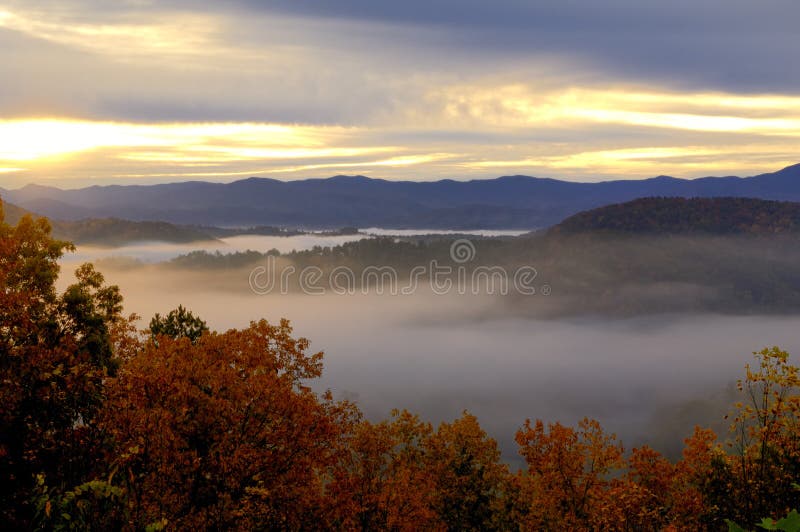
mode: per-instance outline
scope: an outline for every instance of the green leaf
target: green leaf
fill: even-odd
[[[787,532],[800,532],[800,514],[797,510],[793,510],[784,518],[780,519],[777,523],[777,530],[781,530]]]
[[[728,532],[747,532],[747,531],[731,520],[727,519],[725,519],[725,521],[728,526]]]
[[[771,518],[763,518],[761,524],[760,522],[757,526],[768,529],[774,529],[775,523],[775,521]]]
[[[787,516],[777,521],[777,522],[770,518],[765,518],[756,526],[768,530],[777,530],[787,532],[800,532],[800,513],[793,509]]]

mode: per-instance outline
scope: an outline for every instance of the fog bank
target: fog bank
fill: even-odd
[[[256,295],[248,291],[246,272],[166,272],[155,269],[139,268],[127,271],[105,270],[108,281],[119,284],[124,294],[126,311],[139,313],[147,321],[155,312],[165,313],[183,303],[217,330],[246,326],[250,320],[290,318],[297,334],[311,339],[313,349],[326,351],[324,377],[314,385],[319,389],[331,388],[337,396],[354,399],[370,419],[386,418],[392,408],[408,408],[435,423],[453,419],[466,409],[477,415],[484,428],[499,441],[507,460],[516,461],[514,433],[527,417],[572,424],[584,416],[598,418],[607,430],[618,433],[628,447],[647,443],[674,456],[696,423],[724,428],[723,416],[734,399],[733,386],[754,351],[768,345],[780,345],[791,352],[800,353],[799,317],[662,316],[628,319],[586,319],[539,320],[516,317],[504,311],[502,299],[487,296],[459,295],[437,296],[427,293],[408,296],[348,295]]]

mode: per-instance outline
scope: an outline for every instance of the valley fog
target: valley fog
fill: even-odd
[[[145,262],[167,261],[183,254],[198,250],[211,252],[230,253],[252,250],[267,250],[276,249],[281,253],[310,249],[315,246],[335,246],[367,237],[361,234],[349,235],[324,235],[311,233],[306,234],[287,236],[252,235],[239,235],[206,242],[193,242],[181,244],[161,242],[137,242],[118,247],[104,247],[83,245],[78,247],[75,253],[70,254],[66,259],[66,263],[89,262],[99,259],[122,257],[132,258]]]
[[[106,247],[91,245],[82,245],[66,259],[68,263],[91,261],[99,259],[123,257],[132,258],[148,263],[170,260],[180,255],[199,250],[210,252],[228,253],[243,252],[250,250],[266,251],[275,249],[281,253],[307,250],[316,246],[327,247],[335,247],[346,243],[376,236],[410,236],[431,234],[448,235],[466,234],[481,236],[517,236],[528,232],[519,230],[475,230],[471,231],[435,230],[406,230],[375,228],[366,228],[355,234],[336,235],[317,233],[310,233],[287,236],[267,235],[238,235],[205,242],[190,242],[181,244],[162,242],[134,242],[115,247]]]
[[[210,272],[166,271],[151,267],[117,270],[100,266],[108,281],[120,285],[125,299],[125,311],[140,314],[143,328],[156,311],[163,314],[182,304],[206,320],[212,329],[240,328],[262,317],[274,323],[283,317],[290,319],[297,335],[310,338],[312,351],[325,351],[323,378],[312,384],[317,390],[331,389],[337,398],[353,399],[371,420],[385,419],[393,408],[406,408],[435,423],[456,418],[465,408],[477,416],[485,430],[498,440],[507,461],[518,463],[513,435],[526,418],[574,424],[584,416],[597,418],[607,430],[616,433],[628,448],[646,443],[674,458],[696,423],[725,433],[724,415],[736,399],[735,382],[744,374],[744,365],[752,360],[750,353],[767,345],[779,345],[793,353],[800,353],[800,343],[796,336],[800,317],[738,317],[709,315],[655,316],[627,319],[585,319],[539,320],[519,317],[508,311],[502,297],[463,295],[436,296],[423,289],[411,296],[367,295],[256,295],[249,291],[246,270]],[[77,256],[64,262],[60,283],[63,288],[71,278]],[[544,298],[535,304],[548,305]]]

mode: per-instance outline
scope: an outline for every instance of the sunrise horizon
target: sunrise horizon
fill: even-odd
[[[15,187],[47,178],[67,188],[100,184],[126,184],[204,180],[230,181],[251,176],[291,180],[342,174],[368,174],[387,179],[463,179],[522,174],[577,181],[644,178],[663,174],[692,178],[713,175],[756,175],[794,164],[800,147],[800,99],[793,76],[784,72],[791,59],[784,42],[792,32],[780,10],[741,5],[739,11],[693,10],[681,4],[646,7],[618,0],[606,6],[524,5],[509,3],[488,10],[472,4],[450,12],[443,7],[377,6],[355,2],[338,13],[321,4],[239,2],[200,7],[188,2],[132,2],[106,9],[88,0],[52,3],[10,2],[0,10],[0,53],[6,82],[0,94],[0,187]],[[712,37],[705,26],[720,28]]]
[[[371,181],[378,181],[404,183],[433,183],[450,181],[463,183],[501,180],[507,178],[525,178],[536,180],[581,184],[597,184],[621,181],[645,181],[663,178],[685,181],[692,181],[700,179],[717,179],[730,178],[747,179],[761,175],[777,173],[800,166],[799,162],[757,173],[749,174],[728,172],[712,175],[680,176],[668,172],[655,175],[629,176],[600,176],[596,179],[573,178],[568,175],[559,176],[553,175],[534,175],[530,173],[489,173],[479,176],[445,176],[429,178],[421,178],[398,176],[390,178],[366,173],[343,173],[311,175],[305,175],[293,177],[275,177],[259,175],[246,175],[221,179],[210,177],[204,179],[148,178],[138,178],[118,179],[108,182],[96,179],[77,179],[67,182],[54,178],[41,178],[7,186],[0,186],[0,189],[13,191],[37,186],[69,190],[83,189],[88,187],[169,185],[185,183],[204,183],[225,185],[248,180],[270,180],[285,183],[301,181],[320,181],[341,178],[365,178]]]

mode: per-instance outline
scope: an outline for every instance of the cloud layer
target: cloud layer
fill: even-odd
[[[800,103],[796,57],[800,36],[795,27],[800,5],[792,2],[686,1],[652,4],[629,0],[557,2],[485,2],[245,1],[207,5],[181,0],[108,2],[74,1],[7,2],[0,12],[0,186],[53,179],[62,187],[94,183],[196,179],[230,180],[251,174],[291,179],[349,173],[408,179],[469,178],[521,173],[587,180],[668,173],[681,176],[759,173],[797,162]]]

